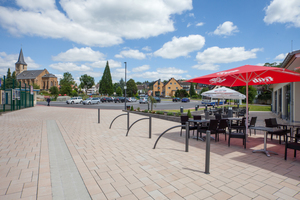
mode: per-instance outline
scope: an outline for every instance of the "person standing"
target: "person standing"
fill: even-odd
[[[50,106],[50,100],[51,102],[50,97],[47,98],[48,106]]]

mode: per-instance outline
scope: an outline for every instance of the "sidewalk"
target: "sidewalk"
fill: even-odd
[[[0,115],[0,199],[58,199],[59,195],[65,195],[63,199],[83,199],[78,196],[74,197],[66,196],[70,191],[79,195],[87,194],[86,199],[174,199],[300,199],[300,154],[295,160],[291,149],[288,154],[288,160],[284,161],[284,145],[279,145],[277,140],[268,140],[268,149],[279,153],[270,157],[260,153],[252,153],[252,150],[263,148],[263,133],[258,131],[256,135],[250,136],[246,151],[242,145],[242,140],[232,138],[231,147],[228,147],[223,135],[220,135],[220,142],[211,141],[211,152],[210,175],[204,174],[205,164],[205,142],[189,139],[189,152],[185,152],[185,137],[179,137],[180,129],[174,129],[164,135],[158,143],[156,149],[153,148],[155,141],[162,132],[178,123],[152,118],[152,138],[148,139],[148,121],[144,120],[137,123],[131,129],[126,138],[126,116],[119,117],[109,130],[110,121],[123,112],[116,110],[101,110],[101,123],[98,125],[98,109],[84,109],[38,106],[37,107],[25,109]],[[250,116],[258,116],[257,125],[264,125],[263,118],[274,116],[269,112],[250,112]],[[144,116],[130,114],[130,124]],[[63,171],[62,175],[56,176],[57,168],[63,162],[67,162],[58,173]],[[54,181],[60,179],[62,186],[58,188]],[[71,154],[70,158],[60,158],[64,153]],[[77,172],[81,180],[73,178]],[[67,181],[70,176],[74,181]],[[54,153],[58,150],[63,153]],[[51,129],[57,125],[57,129]]]

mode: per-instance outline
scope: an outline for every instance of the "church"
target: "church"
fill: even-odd
[[[41,90],[48,90],[53,86],[59,87],[58,85],[58,81],[56,76],[50,73],[49,73],[47,69],[41,70],[27,70],[27,65],[24,59],[23,53],[21,48],[18,60],[15,64],[15,70],[18,82],[24,83],[28,85],[32,85],[35,84],[39,86]]]

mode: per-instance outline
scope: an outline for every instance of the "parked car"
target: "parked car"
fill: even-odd
[[[154,97],[154,98],[158,104],[159,102],[160,104],[161,100],[160,97]]]
[[[92,97],[88,98],[82,102],[83,104],[84,105],[91,104],[92,98],[90,98]]]
[[[190,99],[188,98],[182,98],[181,102],[190,102]]]
[[[148,99],[144,97],[143,97],[141,98],[140,98],[139,102],[140,104],[144,103],[144,104],[148,103]]]
[[[94,104],[99,104],[100,102],[100,98],[98,97],[94,97],[93,99],[92,97],[91,103]]]
[[[128,102],[136,102],[138,100],[134,97],[129,97],[128,100]]]
[[[178,97],[176,97],[171,100],[174,102],[180,102],[182,100]]]
[[[110,97],[102,97],[101,100],[102,103],[107,102],[113,102],[113,99]]]
[[[75,104],[73,103],[79,104],[80,102],[80,105],[83,101],[82,97],[73,97],[65,102],[68,104]]]
[[[116,103],[120,103],[125,101],[125,97],[117,97],[115,98],[114,99],[115,104]]]

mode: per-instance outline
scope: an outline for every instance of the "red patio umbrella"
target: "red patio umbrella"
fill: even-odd
[[[253,85],[272,84],[290,82],[300,82],[300,73],[289,70],[282,68],[262,66],[248,65],[243,66],[239,67],[207,75],[191,79],[185,82],[190,82],[206,84],[213,85],[219,85],[231,87],[236,86],[246,86],[246,95],[247,99],[246,104],[246,127],[248,124],[248,85]],[[248,129],[246,129],[246,133],[248,134]]]

